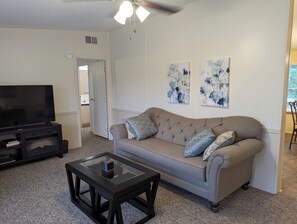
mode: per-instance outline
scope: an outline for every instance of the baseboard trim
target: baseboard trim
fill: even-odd
[[[121,112],[126,113],[137,114],[137,115],[143,112],[129,110],[117,108],[112,108],[113,111]]]
[[[54,115],[59,116],[72,115],[76,115],[77,113],[77,111],[70,111],[66,112],[58,112]]]

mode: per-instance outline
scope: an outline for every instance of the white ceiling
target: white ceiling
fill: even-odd
[[[5,27],[30,27],[62,29],[87,30],[108,31],[120,26],[112,17],[117,11],[121,2],[122,1],[100,0],[0,0],[0,26]],[[173,5],[174,6],[183,6],[196,0],[153,0],[154,2]]]
[[[0,0],[0,27],[13,27],[46,28],[60,29],[77,30],[109,31],[120,26],[112,17],[111,15],[116,13],[117,10],[121,1],[99,0]],[[297,0],[294,9],[294,18],[292,40],[292,48],[297,50]],[[179,6],[184,6],[196,0],[153,0],[154,2]]]

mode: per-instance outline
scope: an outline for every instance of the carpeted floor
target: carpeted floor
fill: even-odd
[[[0,224],[37,223],[53,223],[57,224],[76,223],[93,223],[86,215],[70,202],[66,175],[64,165],[68,162],[84,157],[112,150],[112,142],[99,137],[94,136],[87,131],[83,132],[83,147],[72,150],[62,158],[54,157],[28,164],[3,170],[0,171]],[[294,145],[291,151],[286,150],[284,176],[284,192],[274,195],[252,188],[247,191],[240,189],[235,192],[221,202],[221,208],[220,212],[215,214],[210,211],[206,200],[162,181],[161,182],[158,190],[155,207],[157,216],[147,223],[175,223],[186,224],[199,223],[199,224],[210,223],[297,223],[297,196],[296,192],[297,180],[297,145]],[[143,214],[128,204],[122,206],[124,223],[134,223],[141,218]]]

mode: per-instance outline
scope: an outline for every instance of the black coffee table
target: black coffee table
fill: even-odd
[[[71,201],[86,214],[96,223],[114,223],[115,214],[117,223],[123,223],[121,204],[125,202],[128,202],[147,215],[137,223],[144,223],[155,216],[154,205],[160,174],[152,170],[113,154],[108,152],[97,155],[65,164],[70,192]],[[108,156],[114,163],[114,172],[111,174],[107,174],[101,171],[101,161],[106,159]],[[81,180],[88,184],[88,189],[81,190]],[[141,193],[145,193],[146,199],[139,197]],[[108,211],[107,218],[101,213]],[[104,203],[102,197],[106,199]]]

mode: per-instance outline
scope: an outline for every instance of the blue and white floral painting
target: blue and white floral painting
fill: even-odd
[[[207,106],[211,106],[227,108],[229,105],[229,85],[230,63],[230,58],[225,58],[223,59],[211,60],[207,60],[201,63],[201,69],[202,67],[201,76],[201,85],[200,89],[201,105]]]
[[[168,103],[187,104],[189,104],[190,86],[190,62],[185,62],[187,63],[179,63],[171,64],[169,65],[168,74],[168,85],[169,83],[167,95]]]

